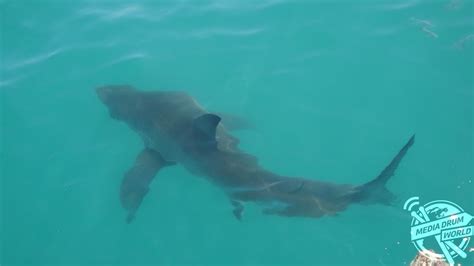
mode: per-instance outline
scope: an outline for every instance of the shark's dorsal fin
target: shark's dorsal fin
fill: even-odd
[[[200,145],[207,147],[216,147],[216,128],[221,119],[219,116],[212,114],[204,114],[194,119],[193,123],[193,127],[194,135],[198,140]]]

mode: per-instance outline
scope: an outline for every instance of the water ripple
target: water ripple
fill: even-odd
[[[469,34],[456,41],[453,45],[453,47],[459,50],[463,50],[466,46],[466,44],[474,41],[474,34]]]
[[[427,20],[420,19],[412,17],[412,18],[409,19],[411,20],[413,24],[417,25],[421,30],[430,36],[434,38],[438,38],[439,36],[438,34],[433,31],[433,29],[435,26],[431,21]]]
[[[127,54],[120,57],[102,65],[101,67],[106,67],[129,61],[134,60],[140,59],[148,57],[149,56],[145,53],[139,52],[135,52],[133,53]]]
[[[12,71],[31,66],[43,63],[54,57],[74,50],[78,50],[96,48],[109,48],[117,45],[118,42],[115,40],[109,40],[102,42],[96,42],[76,44],[68,46],[63,46],[49,50],[40,54],[25,58],[11,58],[5,61],[12,63],[6,63],[5,70]]]
[[[417,6],[422,1],[418,0],[411,0],[409,1],[401,2],[385,4],[382,6],[381,7],[382,10],[403,10],[411,8]]]
[[[6,87],[10,85],[12,85],[25,78],[25,75],[21,76],[8,79],[2,80],[0,80],[0,88]]]
[[[108,9],[92,7],[89,7],[79,10],[78,14],[82,16],[98,16],[106,20],[114,20],[119,19],[125,17],[135,17],[140,18],[144,16],[144,10],[142,6],[138,5],[131,5],[113,9]]]
[[[237,29],[219,28],[213,28],[215,29],[209,28],[211,29],[204,29],[193,31],[190,34],[192,37],[203,38],[218,36],[234,36],[238,37],[254,35],[264,31],[264,29],[262,28]]]
[[[252,10],[261,10],[269,8],[283,3],[288,1],[282,0],[273,0],[259,1],[258,3],[250,1],[251,2],[239,1],[222,1],[218,0],[213,2],[206,6],[199,9],[202,11],[238,11],[251,9]]]
[[[145,7],[141,5],[133,4],[135,5],[129,5],[116,8],[106,8],[94,6],[88,7],[81,9],[77,12],[77,17],[84,17],[93,16],[97,17],[103,21],[110,21],[108,22],[116,21],[120,19],[137,19],[152,22],[160,21],[174,14],[181,9],[181,5],[176,5],[170,8],[161,8],[156,12],[150,13],[150,11],[155,9]]]
[[[8,66],[7,67],[8,70],[13,70],[27,66],[37,64],[47,60],[65,51],[67,49],[63,48],[58,48],[51,51],[29,58],[20,61],[16,63],[12,64]]]

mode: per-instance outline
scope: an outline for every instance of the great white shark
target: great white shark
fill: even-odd
[[[139,153],[133,166],[124,175],[120,190],[120,199],[122,206],[128,213],[126,219],[128,223],[132,221],[155,176],[162,168],[180,164],[193,174],[207,178],[210,182],[222,188],[228,196],[233,207],[233,213],[237,219],[241,220],[245,202],[255,202],[264,206],[263,213],[283,216],[318,217],[335,214],[342,211],[354,203],[368,204],[377,203],[390,205],[396,197],[385,186],[387,182],[394,174],[401,161],[414,142],[414,134],[378,176],[362,185],[336,184],[307,178],[282,176],[262,168],[255,157],[238,149],[239,140],[230,134],[226,121],[222,121],[219,115],[207,111],[197,103],[198,102],[184,91],[141,91],[127,85],[101,86],[95,90],[99,98],[107,107],[111,117],[122,121],[139,134],[145,146]]]

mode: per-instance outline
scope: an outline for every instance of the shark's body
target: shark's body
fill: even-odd
[[[220,117],[209,113],[198,104],[194,99],[184,92],[166,91],[146,92],[137,90],[129,86],[108,86],[96,89],[99,97],[109,109],[111,117],[124,121],[142,137],[145,148],[139,155],[135,164],[125,175],[120,193],[122,205],[129,213],[127,221],[131,221],[148,190],[150,183],[161,168],[179,163],[194,174],[202,176],[224,189],[234,207],[234,214],[240,221],[244,202],[251,201],[265,204],[264,213],[291,216],[319,217],[334,214],[343,210],[351,203],[380,203],[389,204],[393,199],[393,195],[385,188],[385,184],[392,175],[407,151],[415,141],[413,136],[380,175],[373,180],[363,185],[354,185],[336,184],[308,179],[282,176],[266,170],[260,167],[256,158],[239,150],[238,140],[228,132]]]

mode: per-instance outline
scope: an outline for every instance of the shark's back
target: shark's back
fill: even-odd
[[[200,106],[197,103],[194,99],[185,92],[173,91],[161,91],[157,92],[143,92],[142,99],[142,103],[145,108],[144,116],[148,116],[146,118],[154,124],[151,125],[168,134],[176,134],[190,127],[193,119],[205,113],[205,110]]]
[[[196,100],[185,92],[175,91],[161,91],[157,92],[143,92],[141,105],[145,108],[143,117],[148,121],[148,127],[141,132],[142,137],[148,147],[158,150],[162,153],[163,157],[169,160],[180,160],[183,155],[187,157],[192,153],[202,156],[205,151],[200,150],[199,145],[200,140],[195,138],[192,133],[193,132],[195,120],[202,115],[209,114],[209,112],[199,105]],[[237,158],[246,164],[256,164],[256,160],[254,157],[241,152],[238,148],[239,141],[236,137],[232,136],[223,123],[219,123],[216,128],[215,137],[217,149],[221,156],[227,154],[227,158]]]

